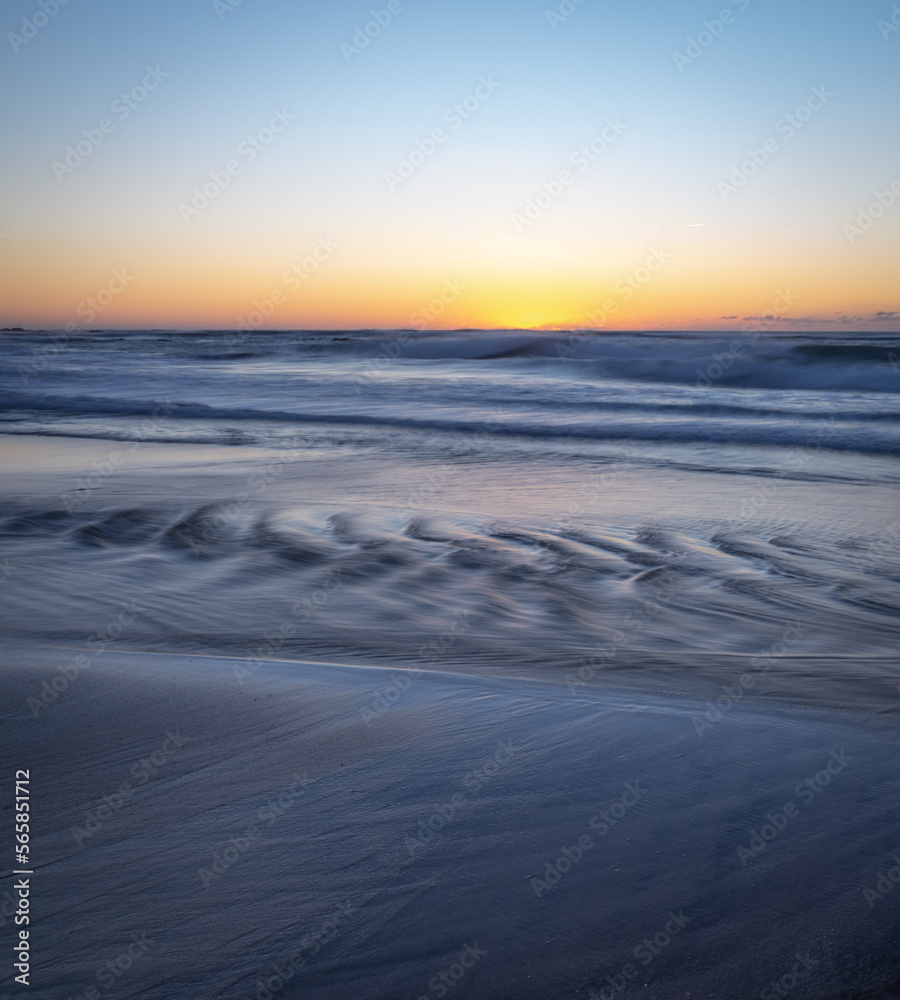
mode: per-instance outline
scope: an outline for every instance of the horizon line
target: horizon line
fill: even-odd
[[[335,334],[389,334],[404,333],[420,337],[464,333],[521,333],[555,335],[561,334],[616,335],[724,334],[731,335],[753,335],[781,333],[832,334],[900,335],[900,329],[850,329],[839,326],[828,329],[814,327],[807,329],[776,327],[772,324],[770,329],[700,328],[661,328],[625,329],[586,327],[535,328],[521,327],[467,327],[427,330],[422,330],[406,327],[359,327],[349,328],[295,327],[240,330],[233,327],[114,327],[81,329],[68,331],[63,327],[0,327],[0,333],[53,334],[62,333],[69,336],[103,333],[226,334],[231,333],[243,338],[258,335],[310,333]],[[761,325],[767,322],[763,320],[756,324]]]

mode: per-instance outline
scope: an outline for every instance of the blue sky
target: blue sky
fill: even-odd
[[[587,301],[661,239],[680,251],[681,285],[702,301],[687,312],[672,270],[645,304],[655,323],[669,309],[673,322],[714,321],[724,281],[739,312],[778,281],[764,260],[777,261],[785,281],[805,282],[810,315],[900,309],[885,261],[898,250],[900,207],[852,245],[842,227],[900,174],[897,100],[900,33],[878,27],[900,14],[890,3],[655,2],[632,5],[453,0],[394,0],[390,20],[358,55],[341,49],[387,4],[336,2],[327,5],[270,0],[132,3],[70,0],[48,18],[36,2],[17,0],[3,10],[3,123],[2,270],[15,301],[8,318],[40,318],[41,268],[64,275],[65,302],[124,260],[142,268],[147,292],[122,301],[123,322],[202,315],[205,299],[212,324],[226,322],[213,301],[215,274],[246,275],[245,296],[302,246],[329,231],[346,251],[310,299],[310,321],[345,323],[347,283],[372,297],[372,324],[389,323],[429,284],[467,267],[478,293],[460,305],[460,322],[497,323],[520,280],[542,285],[548,323],[574,321]],[[626,133],[525,233],[509,221],[610,117],[626,123]],[[189,228],[177,208],[272,118],[273,109],[286,109],[296,118]],[[815,87],[834,94],[736,195],[724,199],[717,186]],[[500,86],[397,191],[384,178],[486,75]],[[59,177],[52,166],[145,77],[147,66],[169,75],[69,174]],[[710,44],[690,63],[673,58],[704,30],[711,22]],[[49,289],[45,322],[66,312]],[[846,274],[846,293],[839,303],[831,289],[837,275]],[[39,26],[22,45],[23,18]],[[193,268],[192,293],[182,287]]]

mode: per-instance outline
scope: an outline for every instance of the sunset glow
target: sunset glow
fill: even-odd
[[[702,3],[615,8],[593,3],[546,8],[540,3],[395,4],[381,12],[346,4],[300,7],[287,1],[187,6],[167,0],[150,8],[64,5],[31,39],[10,12],[2,78],[20,97],[2,108],[6,134],[19,137],[5,149],[0,254],[5,325],[230,328],[246,321],[274,291],[284,295],[261,325],[267,328],[420,328],[423,312],[450,281],[465,289],[427,322],[427,328],[582,327],[612,298],[617,308],[601,325],[617,329],[739,329],[747,317],[767,315],[780,288],[796,298],[777,321],[798,329],[885,329],[900,315],[895,263],[900,233],[900,163],[892,86],[898,41],[878,26],[885,13],[879,1],[848,9],[803,4],[784,12],[737,0],[715,18]],[[335,248],[295,289],[282,280],[325,240]],[[134,277],[99,310],[83,304],[103,293],[118,268]],[[644,280],[646,259],[664,253],[667,263]]]

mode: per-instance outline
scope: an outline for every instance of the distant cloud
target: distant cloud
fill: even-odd
[[[744,317],[745,320],[755,321],[776,322],[784,324],[795,325],[816,326],[833,325],[836,323],[860,322],[863,318],[859,317],[824,318],[817,315],[811,315],[795,317],[778,317],[770,314],[765,316],[757,317],[758,316]]]
[[[775,323],[805,327],[822,328],[835,325],[851,325],[863,328],[867,325],[875,322],[900,324],[900,311],[881,311],[863,315],[861,314],[846,315],[841,311],[836,312],[830,317],[811,315],[796,317],[778,317],[771,314],[763,316],[742,316],[743,321],[755,322]],[[737,317],[723,316],[722,320],[733,319]]]
[[[735,320],[739,318],[736,316],[721,316],[720,318],[724,320]]]

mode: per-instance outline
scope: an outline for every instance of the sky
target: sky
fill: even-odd
[[[628,4],[597,0],[337,0],[315,4],[297,0],[9,0],[0,13],[0,125],[0,326],[61,328],[347,329],[351,328],[742,329],[753,323],[778,330],[900,330],[900,6],[889,1],[655,0]]]

